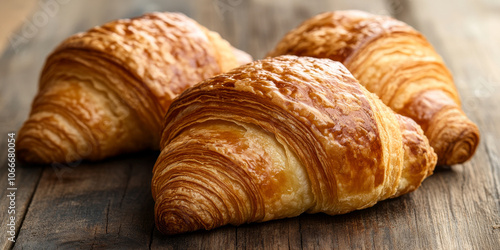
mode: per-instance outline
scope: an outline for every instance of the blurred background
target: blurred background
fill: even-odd
[[[109,0],[105,1],[95,0],[0,0],[0,47],[2,51],[10,46],[16,50],[20,50],[36,37],[38,42],[46,43],[55,42],[54,47],[59,41],[53,41],[54,36],[63,37],[79,32],[115,19],[139,16],[146,12],[159,11],[181,12],[194,19],[205,26],[220,33],[223,37],[236,46],[246,50],[255,57],[261,58],[277,41],[287,30],[314,15],[328,10],[343,9],[359,9],[380,14],[394,14],[396,1],[368,1],[364,0],[342,1],[337,0],[327,1],[308,0],[310,1],[286,0],[267,1],[263,0],[178,0],[162,1],[148,0],[144,1],[134,0]]]
[[[23,22],[33,11],[36,5],[37,0],[19,0],[15,1],[7,0],[2,0],[0,3],[0,21],[1,25],[0,34],[0,50],[2,53],[8,43],[8,39],[12,34]]]

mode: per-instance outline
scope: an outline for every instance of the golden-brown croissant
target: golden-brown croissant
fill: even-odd
[[[466,117],[460,106],[460,100],[451,75],[441,58],[425,38],[418,32],[404,23],[388,17],[378,16],[359,11],[338,11],[320,14],[306,21],[286,35],[267,56],[276,56],[286,54],[327,58],[342,62],[360,82],[370,91],[378,95],[383,102],[397,112],[413,119],[421,126],[438,156],[438,164],[448,165],[465,162],[475,153],[479,140],[479,131],[476,125]]]
[[[97,160],[122,153],[142,150],[149,148],[158,149],[163,118],[172,100],[185,89],[204,79],[228,70],[241,64],[251,61],[251,57],[244,52],[236,50],[216,33],[208,30],[186,16],[176,13],[150,13],[138,18],[117,20],[75,35],[62,42],[48,58],[41,74],[38,93],[33,102],[30,116],[19,132],[18,141],[18,155],[24,161],[40,163],[67,162],[83,159]]]
[[[426,177],[432,174],[437,158],[421,129],[412,119],[396,114],[381,102],[379,98],[362,87],[342,64],[331,60],[306,57],[282,56],[253,62],[206,80],[188,89],[175,100],[167,113],[161,143],[162,150],[153,170],[152,191],[155,202],[155,216],[158,229],[167,235],[203,229],[210,229],[227,224],[237,225],[295,216],[304,212],[313,213],[322,212],[332,215],[372,206],[378,201],[401,195],[416,189]]]

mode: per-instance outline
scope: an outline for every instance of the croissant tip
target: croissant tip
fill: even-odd
[[[472,124],[473,125],[468,125],[467,129],[463,130],[460,134],[456,139],[455,143],[450,143],[451,147],[438,159],[438,165],[447,165],[449,166],[463,163],[469,160],[474,154],[476,150],[480,140],[479,131],[476,125]]]
[[[34,152],[30,152],[30,150],[22,149],[24,150],[18,150],[17,153],[17,160],[24,163],[44,164],[48,163],[46,162],[45,162],[43,158],[42,158]]]
[[[52,118],[52,120],[43,120],[41,121],[28,119],[18,133],[16,149],[18,159],[22,162],[36,164],[64,163],[82,160],[85,156],[89,154],[90,147],[83,151],[83,147],[78,148],[78,146],[72,141],[65,137],[66,134],[57,129],[59,128]]]
[[[40,141],[32,140],[27,140],[18,144],[17,151],[17,156],[20,161],[25,163],[38,164],[47,164],[59,162],[69,162],[76,161],[69,156],[70,160],[66,159],[68,157],[64,157],[63,154],[56,149],[54,149],[46,143]]]
[[[178,209],[180,210],[174,211],[170,210],[163,214],[159,217],[157,217],[156,222],[157,227],[160,232],[166,235],[173,235],[188,232],[195,231],[201,227],[196,223],[184,213],[183,213],[182,209]]]
[[[44,144],[43,140],[39,140],[27,138],[24,138],[23,133],[20,134],[17,145],[16,149],[17,153],[17,159],[24,163],[47,164],[51,162],[51,160],[47,159],[47,156],[51,155],[51,151],[49,147]]]

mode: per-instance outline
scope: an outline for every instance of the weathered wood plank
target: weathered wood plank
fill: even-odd
[[[215,230],[207,231],[202,231],[171,236],[162,235],[158,230],[154,229],[153,238],[151,244],[151,249],[229,249],[227,250],[236,249],[237,240],[236,233],[236,228],[232,226],[226,226]]]
[[[35,189],[36,189],[40,175],[42,171],[42,167],[35,167],[31,166],[29,167],[18,165],[16,166],[15,177],[15,184],[12,188],[17,188],[17,190],[8,190],[7,187],[11,187],[8,183],[8,176],[7,165],[6,156],[1,158],[2,166],[1,164],[2,171],[0,171],[0,195],[2,198],[0,201],[0,220],[2,223],[2,228],[0,248],[3,249],[9,249],[15,244],[7,239],[13,236],[9,231],[11,230],[9,224],[11,223],[10,216],[15,216],[15,221],[14,240],[16,240],[28,209]],[[9,196],[13,191],[15,199],[12,204]],[[1,147],[2,153],[7,151],[5,147]],[[3,139],[8,140],[5,138],[1,138]]]
[[[84,163],[73,165],[53,165],[45,168],[14,248],[18,249],[87,248],[114,248],[125,249],[148,248],[151,240],[153,225],[153,202],[150,191],[151,170],[159,153],[153,152],[132,155],[108,160],[97,163]]]

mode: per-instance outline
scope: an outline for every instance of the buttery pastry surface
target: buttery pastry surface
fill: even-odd
[[[208,30],[186,16],[176,13],[151,13],[137,18],[117,20],[75,35],[62,42],[48,57],[41,74],[38,92],[33,102],[30,116],[19,132],[18,141],[18,155],[24,161],[40,163],[61,162],[69,162],[82,159],[97,160],[122,153],[158,147],[162,121],[168,107],[174,98],[185,89],[206,78],[228,70],[252,59],[247,54],[232,47],[216,33]]]
[[[438,163],[450,165],[464,162],[472,157],[479,142],[479,131],[476,125],[466,117],[460,106],[460,100],[451,75],[443,61],[423,35],[406,24],[392,18],[374,15],[359,11],[336,11],[321,14],[307,20],[286,35],[267,56],[275,56],[287,54],[331,59],[342,62],[351,72],[357,80],[373,93],[377,94],[383,102],[397,112],[413,119],[421,126],[438,156]]]
[[[288,56],[283,56],[253,62],[206,80],[183,92],[172,104],[166,116],[161,142],[162,150],[153,170],[152,191],[155,202],[156,225],[161,232],[171,234],[218,227],[227,224],[237,225],[295,216],[305,212],[312,213],[323,212],[331,215],[344,213],[372,206],[378,201],[401,195],[416,189],[426,177],[432,174],[436,160],[436,156],[419,126],[412,120],[394,113],[375,96],[361,86],[342,64],[328,59]]]

